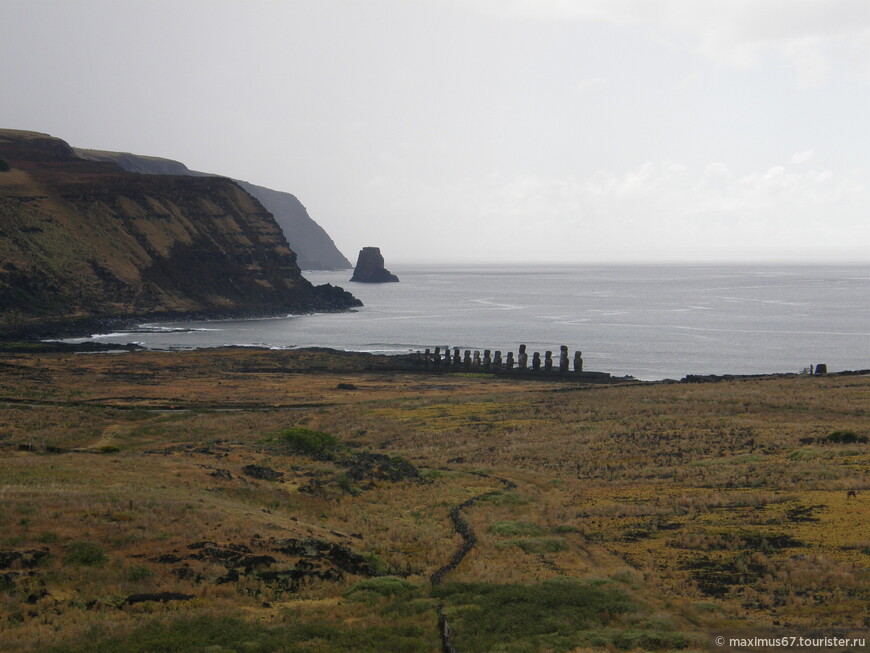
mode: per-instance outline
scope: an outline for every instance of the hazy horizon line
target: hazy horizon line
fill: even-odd
[[[690,267],[713,266],[722,267],[735,266],[799,266],[803,267],[822,266],[870,266],[870,262],[865,258],[849,258],[801,259],[796,257],[779,259],[768,258],[731,260],[723,259],[620,259],[585,261],[573,260],[530,260],[520,259],[506,260],[438,259],[398,259],[386,261],[385,265],[388,269],[392,267],[425,266],[477,267],[520,266],[536,267],[549,266],[582,266],[589,267],[634,266]],[[353,266],[349,268],[328,270],[318,269],[302,269],[302,273],[353,270]]]

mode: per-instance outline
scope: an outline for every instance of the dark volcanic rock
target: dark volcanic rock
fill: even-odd
[[[42,561],[50,556],[49,550],[27,550],[23,551],[7,550],[0,550],[0,569],[7,569],[17,562],[19,566],[26,569],[30,569],[40,564]]]
[[[263,480],[274,481],[282,478],[284,474],[265,466],[251,464],[241,468],[244,474],[253,478]]]
[[[382,454],[360,452],[351,455],[341,463],[347,468],[347,476],[358,481],[367,479],[396,482],[407,480],[420,480],[420,475],[416,467],[406,460],[398,457],[392,457]]]
[[[352,574],[371,577],[379,575],[379,571],[366,557],[338,544],[313,538],[308,536],[307,538],[290,538],[274,541],[275,551],[311,560],[318,560],[334,566],[341,570]]]
[[[380,572],[375,562],[351,549],[333,542],[308,537],[271,540],[268,544],[273,555],[253,551],[244,544],[217,544],[207,541],[191,543],[187,548],[197,552],[187,556],[182,565],[171,570],[172,575],[179,579],[197,583],[209,582],[219,585],[252,581],[262,583],[278,596],[286,592],[296,592],[304,585],[321,581],[338,582],[343,580],[345,573],[363,576],[375,576]],[[163,600],[159,598],[137,598],[141,596],[155,597],[159,595],[133,595],[134,601],[128,598],[126,602],[136,602],[146,600]],[[213,566],[221,566],[225,569],[219,576],[214,575]],[[251,542],[256,547],[266,545],[266,542]],[[0,590],[3,578],[0,574]]]
[[[181,581],[187,581],[196,583],[200,583],[204,578],[203,576],[187,566],[183,566],[171,569],[170,573]]]
[[[174,564],[179,562],[182,560],[179,556],[172,554],[163,554],[151,559],[151,561],[163,564]]]
[[[144,593],[132,594],[125,598],[125,603],[132,604],[150,601],[165,603],[171,601],[186,601],[195,598],[194,596],[175,592],[159,592],[157,593]]]
[[[384,266],[384,259],[378,247],[364,247],[359,253],[358,258],[351,281],[358,282],[373,283],[398,282],[399,280],[397,276],[389,272]]]

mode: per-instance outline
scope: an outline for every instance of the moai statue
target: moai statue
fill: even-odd
[[[445,346],[444,349],[443,364],[445,367],[449,367],[451,362],[451,359],[450,350],[449,346]]]
[[[527,369],[528,361],[528,356],[526,352],[526,345],[522,343],[519,347],[519,352],[517,361],[517,365],[518,369],[523,370]]]
[[[577,373],[583,373],[583,368],[582,351],[575,351],[574,358],[574,371]]]
[[[561,374],[565,374],[568,372],[569,368],[568,347],[563,344],[560,348],[559,370]]]
[[[465,350],[464,353],[463,365],[464,369],[469,369],[471,366],[471,354],[470,350]]]
[[[514,367],[514,356],[513,352],[508,352],[505,365],[506,370],[512,371]]]
[[[440,368],[441,358],[440,347],[435,347],[434,352],[433,358],[434,368]]]
[[[476,367],[480,367],[481,363],[480,352],[479,350],[475,350],[473,356],[473,366]]]
[[[533,371],[538,371],[541,366],[541,358],[539,352],[533,352],[532,367]]]
[[[453,365],[457,367],[461,366],[462,360],[459,347],[454,347],[453,352]]]
[[[494,352],[493,366],[496,370],[500,370],[503,366],[502,357],[502,353],[499,349]]]
[[[544,367],[545,371],[550,372],[553,368],[553,364],[552,351],[546,351],[545,354]]]
[[[429,367],[431,356],[431,352],[429,348],[427,348],[426,350],[425,348],[424,359],[424,365],[425,367]]]
[[[487,370],[491,369],[492,363],[491,355],[491,351],[487,349],[488,350],[484,350],[483,363],[483,367]]]

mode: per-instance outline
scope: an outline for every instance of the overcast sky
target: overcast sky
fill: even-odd
[[[362,245],[380,245],[388,263],[416,261],[779,261],[870,261],[870,1],[855,0],[1,0],[0,15],[0,127],[45,131],[77,146],[176,158],[194,169],[228,175],[295,194],[351,260]]]

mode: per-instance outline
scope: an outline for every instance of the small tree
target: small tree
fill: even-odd
[[[0,172],[6,172],[10,170],[10,166],[9,165],[6,161],[1,158],[0,159]]]

